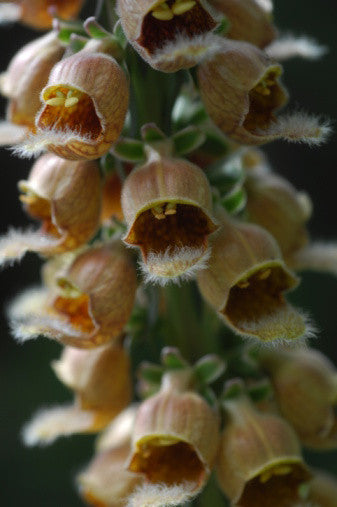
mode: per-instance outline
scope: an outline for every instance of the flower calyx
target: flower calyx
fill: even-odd
[[[189,387],[202,395],[211,406],[216,406],[216,398],[214,393],[210,387],[210,384],[216,381],[224,372],[226,368],[226,363],[218,356],[214,354],[208,354],[197,361],[194,365],[190,365],[181,355],[178,349],[171,347],[166,347],[162,350],[161,357],[161,365],[146,362],[142,363],[138,371],[138,391],[144,399],[158,392],[160,388],[174,388],[179,390],[183,390]]]

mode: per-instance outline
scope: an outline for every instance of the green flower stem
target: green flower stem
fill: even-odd
[[[200,313],[196,301],[195,285],[192,283],[187,283],[181,286],[175,285],[171,285],[162,290],[164,291],[166,306],[166,314],[167,326],[169,333],[169,344],[177,346],[185,359],[192,362],[200,357],[200,351],[206,348],[210,352],[209,345],[203,343],[204,338],[202,330],[202,326],[200,320]]]

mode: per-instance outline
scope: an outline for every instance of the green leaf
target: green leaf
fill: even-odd
[[[81,22],[69,22],[61,20],[56,18],[53,22],[53,28],[58,32],[58,36],[59,40],[66,44],[70,44],[72,34],[76,34],[82,36],[86,36],[86,33]]]
[[[116,168],[116,160],[114,156],[110,153],[108,153],[101,157],[100,161],[101,167],[105,174],[108,173],[113,173]]]
[[[122,160],[132,162],[140,162],[145,160],[145,152],[144,147],[142,142],[137,140],[126,138],[122,138],[113,146],[113,151],[116,156]]]
[[[217,405],[217,400],[216,396],[214,392],[211,388],[207,386],[204,386],[199,389],[199,393],[200,393],[202,397],[204,397],[208,404],[212,407],[216,407]]]
[[[248,392],[252,400],[257,403],[258,402],[263,401],[271,397],[273,390],[272,386],[269,380],[267,379],[263,379],[263,380],[256,383],[248,387]]]
[[[145,362],[140,365],[138,374],[139,378],[148,382],[152,384],[160,384],[161,382],[164,370],[161,366],[152,363],[146,362]]]
[[[70,46],[72,53],[76,53],[80,51],[84,48],[87,43],[89,39],[85,37],[72,33],[70,37],[69,48]]]
[[[231,399],[236,398],[240,396],[244,393],[246,392],[245,385],[242,379],[240,378],[230,379],[224,386],[224,391],[221,397],[221,400],[224,401]]]
[[[228,140],[222,135],[214,131],[208,129],[204,131],[206,138],[204,143],[202,147],[203,152],[207,153],[214,157],[218,158],[223,157],[227,155],[229,151],[229,147]]]
[[[203,144],[205,140],[205,136],[201,130],[195,126],[191,126],[184,129],[175,134],[172,138],[174,144],[174,148],[177,155],[184,155],[193,151]]]
[[[218,189],[220,195],[224,195],[233,190],[233,188],[243,184],[245,176],[241,161],[238,157],[236,157],[226,162],[222,161],[213,165],[210,169],[208,174],[210,183]]]
[[[181,355],[179,350],[177,348],[171,347],[166,347],[162,350],[161,357],[161,361],[164,366],[168,369],[170,370],[181,369],[185,368],[189,365]]]
[[[153,142],[165,140],[166,138],[165,134],[159,129],[155,123],[150,123],[143,125],[141,128],[141,135],[143,140],[150,143]]]
[[[89,36],[96,39],[101,39],[112,35],[107,31],[99,24],[94,16],[90,16],[92,17],[87,18],[84,23],[84,28]]]
[[[219,24],[213,31],[216,35],[219,35],[224,36],[228,31],[230,27],[230,23],[228,19],[224,16],[223,16]]]
[[[202,358],[195,364],[194,369],[195,374],[199,381],[205,384],[209,384],[213,382],[221,376],[225,370],[226,366],[224,361],[218,356],[214,354],[210,354]]]
[[[228,213],[233,215],[238,213],[242,211],[245,207],[247,202],[247,198],[245,189],[241,187],[235,189],[231,192],[221,199],[221,203]]]
[[[192,98],[189,93],[184,93],[179,95],[173,107],[171,115],[173,124],[176,131],[184,128],[188,126],[199,124],[206,120],[207,120],[208,116],[200,99]]]
[[[128,43],[128,40],[125,35],[120,21],[119,19],[118,21],[115,25],[114,30],[114,34],[123,50],[124,49],[125,49]]]

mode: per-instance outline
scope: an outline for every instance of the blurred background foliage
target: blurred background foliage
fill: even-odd
[[[27,255],[22,263],[1,273],[1,342],[0,365],[2,394],[0,411],[1,445],[0,476],[2,480],[0,491],[0,504],[7,507],[24,505],[39,507],[82,506],[74,487],[74,476],[92,456],[93,436],[76,436],[69,439],[60,439],[52,447],[28,449],[23,447],[20,438],[20,432],[23,424],[39,407],[63,402],[70,399],[70,394],[56,379],[49,365],[51,360],[59,356],[60,348],[57,344],[42,340],[30,342],[22,346],[17,345],[9,334],[5,313],[6,304],[23,288],[38,283],[40,262],[35,255]],[[317,63],[295,59],[285,64],[284,81],[290,92],[292,106],[312,112],[335,120],[337,109],[336,91],[337,83],[336,0],[296,0],[275,0],[275,21],[281,31],[310,35],[329,48],[329,54]],[[318,149],[309,149],[305,146],[285,144],[280,142],[267,146],[266,150],[276,171],[289,178],[298,189],[305,189],[312,197],[314,205],[314,215],[310,225],[312,236],[319,239],[337,239],[336,220],[337,159],[336,136],[332,136],[328,144]],[[318,337],[313,343],[337,363],[337,348],[336,344],[337,316],[336,306],[337,280],[326,275],[304,274],[301,286],[292,297],[293,302],[304,308],[310,313],[320,330]],[[27,175],[32,162],[11,157],[10,150],[1,150],[1,165],[2,177],[0,186],[1,224],[1,234],[10,226],[19,227],[28,223],[17,198],[16,182]],[[10,59],[21,46],[38,35],[31,30],[18,25],[1,27],[1,70],[5,69]],[[310,454],[310,464],[328,469],[337,475],[337,452]],[[93,13],[96,1],[87,1],[85,14],[89,15]],[[5,101],[1,100],[2,116],[5,111]]]

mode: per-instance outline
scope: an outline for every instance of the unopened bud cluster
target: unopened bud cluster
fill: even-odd
[[[14,337],[21,342],[40,336],[56,341],[62,348],[61,357],[50,365],[59,380],[73,393],[71,403],[42,409],[24,426],[23,437],[26,444],[50,443],[60,436],[101,431],[92,461],[77,475],[78,492],[89,506],[179,506],[201,493],[214,470],[220,490],[234,507],[330,507],[337,488],[333,479],[308,467],[302,456],[302,446],[320,450],[337,449],[337,371],[330,361],[306,343],[315,330],[306,314],[291,303],[288,296],[301,282],[297,272],[307,269],[337,273],[337,245],[312,242],[307,225],[312,213],[311,198],[273,171],[259,146],[280,138],[317,145],[326,140],[330,125],[304,113],[281,113],[290,96],[282,82],[282,59],[300,55],[315,58],[323,52],[320,46],[291,37],[282,39],[273,23],[271,1],[254,0],[120,0],[105,3],[115,26],[101,26],[94,17],[76,21],[82,1],[48,1],[0,3],[0,15],[49,32],[26,45],[15,55],[0,78],[0,91],[8,100],[6,118],[0,125],[0,144],[11,146],[17,155],[36,158],[27,177],[18,181],[19,199],[27,216],[38,224],[23,231],[10,229],[0,240],[0,264],[5,265],[21,259],[29,250],[43,257],[40,286],[24,291],[10,304],[9,317]],[[133,365],[138,364],[135,387]]]

